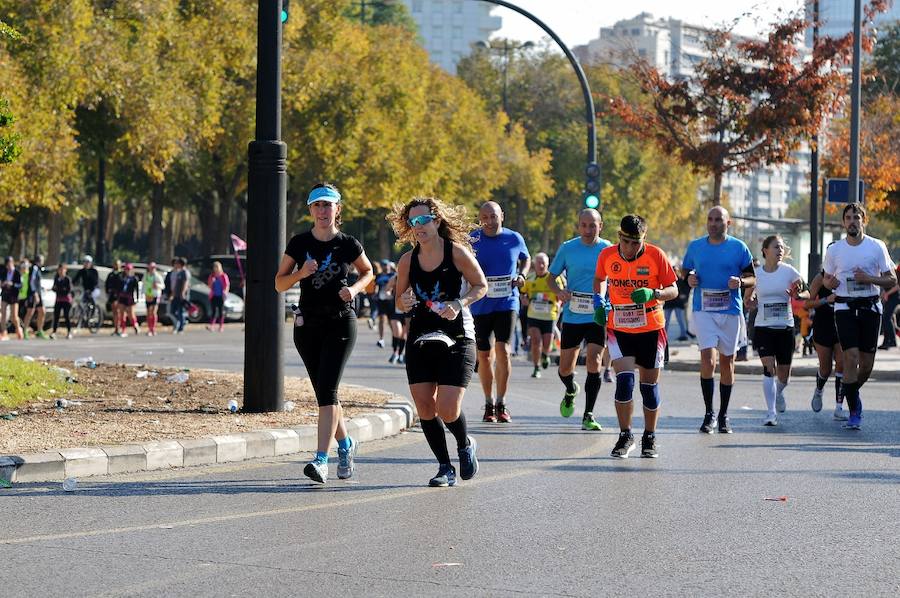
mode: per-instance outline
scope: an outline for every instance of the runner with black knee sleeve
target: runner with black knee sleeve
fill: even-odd
[[[276,289],[282,293],[300,282],[301,294],[299,311],[295,312],[293,335],[295,345],[306,368],[315,393],[319,409],[317,451],[314,459],[305,466],[304,475],[324,485],[328,477],[328,453],[332,437],[338,444],[337,478],[346,479],[353,475],[358,443],[348,435],[337,393],[344,367],[355,343],[357,331],[356,314],[351,305],[355,296],[364,290],[372,277],[372,267],[358,240],[339,231],[342,196],[334,186],[323,183],[315,186],[309,193],[307,202],[314,224],[311,230],[294,236],[288,243],[275,280]],[[351,263],[360,275],[354,284],[348,286],[348,275]]]
[[[883,242],[864,233],[868,218],[865,208],[859,204],[848,204],[842,212],[842,223],[847,235],[827,248],[824,261],[823,285],[835,293],[834,316],[838,338],[843,350],[843,388],[849,411],[848,421],[843,427],[853,430],[860,430],[863,408],[858,392],[871,373],[875,360],[882,309],[879,299],[879,288],[888,289],[898,284],[893,263]]]
[[[667,340],[662,306],[664,302],[677,296],[676,275],[665,253],[657,247],[645,242],[647,227],[645,220],[638,215],[630,214],[622,218],[618,235],[618,244],[604,249],[597,260],[593,292],[598,294],[594,317],[598,324],[607,326],[607,346],[616,376],[615,406],[621,432],[610,456],[625,459],[634,448],[634,438],[632,433],[633,393],[635,382],[634,368],[638,369],[641,395],[643,400],[644,432],[641,443],[641,456],[647,458],[659,457],[655,433],[659,415],[660,397],[658,383]],[[604,282],[609,286],[609,300],[603,299]]]
[[[770,235],[763,240],[762,247],[763,263],[755,271],[756,283],[748,307],[757,307],[753,343],[763,366],[763,388],[767,411],[763,424],[767,426],[777,426],[777,413],[783,413],[787,409],[784,391],[789,381],[794,347],[794,322],[790,299],[805,299],[809,296],[798,270],[782,261],[790,256],[790,250],[779,235]]]
[[[457,473],[450,460],[444,429],[444,425],[456,439],[460,467],[459,474],[463,480],[471,479],[478,471],[476,440],[468,434],[465,415],[461,411],[463,396],[472,376],[475,362],[475,336],[474,323],[468,306],[485,294],[487,285],[484,275],[470,248],[468,235],[471,230],[464,207],[451,207],[434,198],[416,198],[403,205],[395,206],[389,218],[398,238],[415,246],[399,260],[396,293],[396,310],[411,315],[407,350],[406,369],[409,386],[426,439],[439,464],[438,473],[428,481],[432,487],[454,486]]]

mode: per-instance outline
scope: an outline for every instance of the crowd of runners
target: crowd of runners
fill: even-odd
[[[321,484],[328,479],[328,448],[333,437],[338,443],[338,478],[352,477],[357,443],[347,435],[337,394],[339,381],[356,339],[355,297],[368,293],[374,311],[368,325],[379,330],[379,347],[391,336],[390,362],[403,364],[424,435],[439,465],[431,486],[449,486],[478,472],[477,443],[470,433],[460,404],[472,377],[477,372],[484,398],[483,422],[507,424],[513,420],[508,393],[516,322],[524,310],[534,378],[549,368],[552,343],[559,338],[560,416],[572,417],[583,387],[582,431],[602,430],[594,415],[604,361],[615,373],[614,401],[620,432],[610,456],[624,459],[637,448],[632,422],[636,386],[640,395],[644,427],[640,443],[641,457],[659,457],[656,435],[661,405],[660,378],[668,347],[666,304],[693,296],[693,328],[701,354],[700,392],[703,402],[702,433],[733,433],[727,413],[734,383],[734,363],[741,337],[748,336],[746,312],[751,312],[749,334],[763,367],[764,425],[773,427],[786,409],[786,394],[795,347],[793,303],[811,311],[819,367],[811,408],[821,411],[827,379],[835,371],[835,417],[849,429],[860,429],[863,413],[860,389],[871,373],[881,324],[881,291],[897,287],[896,269],[883,242],[865,234],[868,214],[860,204],[848,204],[841,215],[846,237],[828,246],[821,273],[808,286],[798,271],[785,263],[791,252],[779,235],[767,236],[759,249],[759,262],[744,242],[728,234],[730,214],[720,206],[707,214],[707,234],[689,243],[678,273],[663,250],[649,242],[647,222],[637,213],[622,217],[612,243],[600,237],[604,224],[600,212],[585,208],[577,217],[578,236],[561,244],[551,261],[544,252],[531,256],[521,235],[504,226],[502,208],[491,200],[480,207],[476,226],[463,207],[449,205],[435,198],[416,198],[394,208],[388,218],[399,240],[413,247],[395,264],[385,260],[373,267],[358,240],[339,231],[342,196],[334,186],[320,183],[307,196],[314,228],[290,239],[275,282],[280,292],[300,283],[301,303],[295,317],[294,340],[313,384],[320,407],[318,451],[304,473]],[[451,462],[444,428],[456,442],[459,471]],[[575,378],[575,367],[583,351],[586,373],[582,386]],[[718,411],[715,400],[715,371],[719,372]],[[359,275],[351,285],[347,277],[352,269]]]

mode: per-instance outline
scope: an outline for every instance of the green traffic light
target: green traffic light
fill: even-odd
[[[600,204],[600,199],[595,195],[588,195],[584,201],[585,207],[588,208],[597,209]]]
[[[281,21],[282,23],[286,23],[288,19],[288,12],[282,8],[281,13]]]

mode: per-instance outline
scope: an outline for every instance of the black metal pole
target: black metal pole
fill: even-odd
[[[274,281],[285,244],[286,160],[286,146],[281,140],[281,110],[280,99],[281,77],[281,0],[258,0],[258,56],[256,122],[256,139],[249,144],[248,210],[247,231],[247,264],[244,378],[244,410],[251,412],[280,411],[283,406],[283,335],[285,315],[282,294],[275,290]]]
[[[849,169],[849,203],[858,203],[860,199],[858,192],[859,188],[859,144],[860,122],[861,71],[861,11],[862,0],[854,0],[854,30],[852,69],[851,102],[850,162]]]
[[[532,21],[550,36],[563,52],[575,71],[581,87],[584,98],[586,123],[588,128],[587,139],[587,157],[586,161],[588,165],[596,162],[596,138],[595,111],[591,91],[586,77],[580,64],[572,53],[555,32],[533,14],[505,0],[475,0],[493,4],[511,9]],[[600,197],[599,189],[596,196]]]
[[[821,266],[821,258],[819,251],[818,204],[819,165],[818,144],[818,134],[814,134],[811,140],[811,188],[809,217],[810,229],[810,249],[808,259],[808,281],[812,280],[819,271]],[[813,30],[812,43],[813,53],[815,53],[818,41],[819,21],[819,1],[815,0],[813,7]]]

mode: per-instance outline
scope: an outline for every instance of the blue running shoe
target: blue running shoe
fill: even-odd
[[[861,417],[862,417],[860,412],[851,412],[848,419],[847,423],[843,425],[843,429],[854,430],[861,430]]]
[[[445,487],[454,486],[456,482],[456,472],[454,466],[447,464],[440,464],[438,473],[434,477],[429,480],[429,486],[434,487]]]
[[[473,437],[467,436],[468,443],[466,447],[458,451],[460,467],[460,477],[464,480],[469,480],[477,473],[479,466],[478,461],[476,456],[477,444]]]

